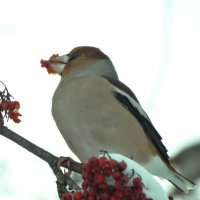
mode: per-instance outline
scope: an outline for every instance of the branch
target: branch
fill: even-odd
[[[157,182],[153,179],[151,174],[136,162],[125,157],[119,154],[108,154],[108,157],[106,159],[105,155],[99,158],[91,157],[88,162],[84,166],[84,172],[81,164],[74,161],[72,162],[70,158],[66,158],[62,157],[59,158],[39,147],[19,135],[6,127],[0,124],[0,134],[6,137],[40,158],[49,164],[51,168],[57,179],[57,188],[60,199],[72,199],[73,195],[77,197],[83,196],[85,200],[86,199],[90,199],[90,197],[84,197],[84,193],[85,194],[89,194],[88,191],[92,190],[97,192],[94,194],[104,197],[101,195],[111,196],[120,191],[126,190],[125,194],[124,192],[119,194],[127,196],[128,195],[132,197],[132,199],[141,199],[140,194],[143,199],[152,199],[153,196],[156,199],[167,199],[167,197],[163,190]],[[80,188],[72,180],[69,176],[66,177],[61,170],[60,165],[68,169],[84,175],[83,182],[83,190],[79,192]],[[73,194],[69,193],[66,187],[67,185],[77,191]],[[67,162],[62,162],[62,160],[67,160]],[[118,180],[119,173],[121,178]],[[103,181],[107,179],[107,183]],[[67,198],[68,195],[71,198]],[[111,170],[104,170],[109,169]],[[125,185],[130,184],[132,185]]]
[[[22,147],[35,155],[39,157],[46,162],[47,162],[55,175],[57,179],[57,185],[58,191],[60,198],[65,191],[66,193],[66,185],[68,185],[76,190],[77,190],[81,189],[72,181],[70,177],[65,176],[60,168],[61,166],[78,173],[82,173],[82,166],[80,163],[73,161],[70,160],[70,164],[66,162],[63,162],[58,165],[59,161],[59,158],[50,153],[34,144],[16,133],[6,127],[2,125],[0,125],[0,134],[16,143]]]
[[[64,175],[61,169],[59,168],[62,166],[68,169],[69,172],[74,171],[78,173],[82,173],[82,166],[81,164],[74,161],[68,157],[67,159],[59,158],[51,154],[43,149],[39,147],[22,137],[16,133],[8,129],[7,127],[3,126],[4,122],[4,119],[8,119],[7,120],[11,119],[16,123],[20,123],[21,120],[18,117],[22,116],[18,111],[20,107],[20,103],[17,101],[11,101],[12,96],[9,92],[5,84],[1,81],[0,82],[4,88],[0,93],[0,134],[6,137],[19,145],[48,163],[50,166],[53,172],[57,178],[57,187],[59,196],[61,199],[62,194],[67,191],[66,186],[69,185],[72,189],[77,190],[81,189],[71,180],[71,179],[69,175],[68,176]]]

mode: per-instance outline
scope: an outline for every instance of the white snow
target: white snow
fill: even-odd
[[[146,169],[133,160],[130,159],[120,154],[113,153],[108,155],[110,156],[110,157],[118,162],[125,161],[127,165],[127,168],[123,172],[129,176],[130,176],[133,174],[133,170],[135,171],[134,175],[130,180],[128,184],[128,185],[132,183],[132,179],[137,177],[141,177],[144,187],[143,191],[146,195],[148,198],[152,198],[154,200],[168,200],[167,194],[166,194],[164,190],[158,182],[154,179],[153,175],[149,173]],[[102,156],[101,154],[100,156]]]

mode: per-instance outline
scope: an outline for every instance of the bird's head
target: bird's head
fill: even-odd
[[[60,56],[57,54],[53,54],[50,58],[49,60],[41,60],[41,66],[46,68],[49,74],[58,74],[63,77],[72,75],[77,74],[81,76],[82,75],[91,75],[89,74],[98,75],[106,75],[113,74],[117,79],[117,75],[116,73],[113,65],[111,61],[108,56],[103,53],[100,49],[94,47],[84,46],[74,48],[70,53]]]

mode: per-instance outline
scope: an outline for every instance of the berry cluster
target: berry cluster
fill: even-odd
[[[40,61],[41,65],[41,67],[42,67],[46,68],[48,73],[51,74],[55,74],[56,73],[50,66],[51,63],[53,63],[51,60],[51,58],[54,58],[60,56],[57,54],[53,54],[50,58],[49,60],[42,60]]]
[[[3,118],[6,117],[11,119],[16,123],[22,122],[21,121],[18,117],[22,116],[21,115],[18,111],[18,110],[20,107],[20,105],[18,101],[14,101],[2,100],[0,104],[0,124],[4,124],[4,122]],[[3,112],[5,113],[3,117]]]
[[[124,161],[120,162],[110,158],[104,156],[99,158],[91,157],[87,163],[83,165],[83,169],[82,178],[83,179],[82,186],[82,191],[75,192],[74,194],[66,193],[63,194],[62,200],[148,200],[143,192],[143,188],[142,181],[140,177],[134,178],[133,179],[124,173],[125,168],[126,169],[127,165]]]
[[[15,101],[11,101],[11,97],[12,99],[13,97],[9,92],[5,84],[1,81],[0,82],[4,87],[5,88],[1,91],[0,92],[0,125],[3,125],[4,123],[4,119],[5,117],[8,121],[9,118],[13,120],[15,123],[19,123],[21,121],[18,117],[22,115],[18,112],[18,110],[20,107],[20,106],[19,102]]]

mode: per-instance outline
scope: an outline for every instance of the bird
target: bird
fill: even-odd
[[[111,153],[119,153],[127,157],[131,157],[137,162],[148,170],[151,174],[168,180],[182,191],[186,193],[195,187],[194,183],[189,180],[176,171],[171,165],[169,159],[166,148],[162,142],[162,138],[154,126],[131,89],[119,80],[118,75],[110,58],[102,51],[98,48],[90,46],[80,46],[73,49],[68,53],[61,56],[55,54],[47,61],[41,60],[42,67],[46,67],[49,73],[57,74],[61,76],[60,81],[54,93],[52,100],[52,115],[59,130],[68,146],[81,162],[85,162],[91,157],[99,154],[100,150],[105,150]]]

